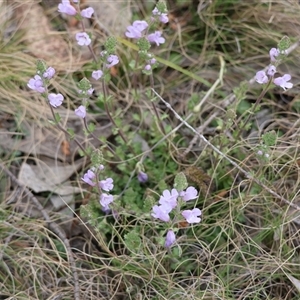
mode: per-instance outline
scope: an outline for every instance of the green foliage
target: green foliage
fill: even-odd
[[[37,73],[39,74],[43,74],[47,69],[47,65],[45,61],[43,60],[38,60],[37,63]]]
[[[284,36],[280,41],[278,44],[278,50],[279,48],[280,52],[284,52],[286,50],[290,48],[291,44],[290,38],[288,36]]]
[[[98,149],[97,149],[93,151],[91,157],[91,161],[93,166],[97,168],[99,168],[100,165],[103,164],[103,153]]]
[[[96,127],[97,126],[93,123],[92,122],[88,123],[88,126],[87,127],[89,132],[91,133],[95,131]]]
[[[92,86],[90,82],[87,78],[84,78],[80,80],[78,84],[78,88],[81,90],[83,94],[87,94],[86,93],[90,88],[92,88]]]
[[[151,45],[149,41],[145,38],[142,38],[138,40],[137,44],[140,50],[139,52],[139,56],[145,59],[146,58],[147,52],[151,47]]]
[[[246,81],[242,81],[239,86],[234,88],[233,91],[238,103],[245,99],[246,99],[246,94],[249,88],[249,83]]]
[[[238,114],[242,114],[249,111],[250,109],[251,111],[251,104],[249,102],[244,99],[242,99],[239,103],[239,104],[237,108],[237,112]]]
[[[135,229],[133,230],[132,230],[128,233],[124,235],[124,239],[125,245],[127,249],[134,253],[139,253],[139,250],[141,246],[142,240],[141,242],[140,233]]]
[[[276,131],[272,131],[268,132],[262,135],[262,139],[264,144],[269,147],[277,145],[276,144],[277,140],[277,136],[275,132]]]
[[[288,202],[297,203],[298,187],[298,123],[299,102],[293,91],[279,95],[279,88],[270,89],[259,105],[251,105],[258,97],[257,86],[242,80],[251,78],[268,60],[269,44],[275,45],[280,35],[290,32],[290,25],[296,24],[297,6],[291,6],[288,1],[271,5],[236,0],[216,1],[174,1],[168,25],[159,24],[167,43],[160,47],[152,47],[160,67],[147,76],[141,74],[145,59],[149,59],[150,44],[145,38],[138,42],[140,49],[121,38],[122,47],[117,48],[116,38],[109,37],[104,45],[105,50],[100,58],[101,39],[95,40],[94,50],[100,60],[85,65],[69,80],[61,67],[54,88],[66,92],[69,100],[66,110],[78,101],[74,81],[83,92],[80,98],[90,98],[89,110],[96,118],[87,128],[92,132],[104,120],[111,120],[113,134],[101,141],[110,145],[116,155],[111,154],[105,147],[96,150],[91,141],[92,136],[87,132],[87,165],[70,179],[74,187],[86,168],[105,165],[105,169],[97,175],[102,179],[109,177],[114,178],[114,188],[111,192],[115,198],[111,212],[103,212],[100,206],[98,188],[82,184],[82,193],[77,196],[75,211],[80,207],[80,218],[87,229],[78,237],[72,226],[68,233],[76,259],[76,268],[79,274],[81,293],[92,299],[106,298],[143,299],[284,299],[291,300],[298,299],[297,290],[286,274],[298,274],[299,265],[297,252],[299,231],[293,207]],[[0,271],[0,282],[4,282],[5,297],[49,299],[63,289],[64,299],[75,299],[67,294],[74,286],[63,242],[55,236],[43,221],[25,216],[31,213],[26,200],[18,191],[23,188],[6,178],[1,180],[0,235],[3,266]],[[1,129],[8,127],[8,135],[15,144],[6,150],[4,143],[1,147],[2,164],[10,165],[15,173],[25,157],[28,162],[43,166],[43,156],[17,145],[28,143],[36,124],[41,127],[45,122],[35,111],[28,117],[28,112],[35,109],[42,97],[25,92],[26,82],[33,72],[28,61],[24,34],[17,44],[15,34],[0,44],[2,102]],[[157,203],[162,191],[174,187],[181,191],[187,187],[186,178],[203,191],[197,201],[186,202],[183,209],[202,208],[202,223],[192,225],[182,222],[181,211],[172,211],[171,216],[177,219],[173,222],[161,222],[151,216],[152,207]],[[201,129],[200,133],[224,156],[202,141],[190,144],[195,135],[182,125],[174,134],[168,134],[181,123],[152,92],[151,87],[155,88],[195,130]],[[92,70],[102,68],[109,54],[120,54],[120,63],[112,70],[105,69],[101,84],[95,84],[95,96],[87,95]],[[219,54],[227,61],[222,85],[214,86],[220,70],[218,59]],[[176,243],[169,249],[164,248],[166,233],[170,228],[176,233]],[[151,14],[154,4],[146,1],[135,13],[135,19],[143,19],[138,10]],[[265,125],[256,120],[260,105],[268,108]],[[192,110],[213,86],[215,88],[196,115]],[[277,45],[282,53],[291,46],[289,37],[285,37]],[[292,52],[284,67],[292,71],[297,60]],[[147,183],[139,183],[136,174],[142,170],[150,177]],[[46,63],[40,60],[37,67],[40,73],[46,70]],[[188,173],[177,173],[187,165],[194,166]],[[165,12],[165,2],[157,2],[158,11]],[[56,109],[53,126],[62,120]],[[287,202],[278,199],[268,188],[286,198]],[[166,133],[165,135],[157,125],[160,121]],[[109,111],[112,118],[101,118]],[[153,104],[157,109],[159,117],[153,113]],[[252,178],[259,180],[266,186],[253,182]],[[37,149],[41,140],[30,146]],[[74,130],[68,130],[72,139],[75,135]],[[143,142],[134,142],[137,134]],[[189,147],[185,157],[180,155]],[[77,159],[77,151],[70,159]],[[31,126],[22,126],[24,120]],[[251,121],[244,126],[249,115]],[[81,197],[88,201],[84,206]],[[11,63],[5,59],[11,55]],[[290,20],[286,17],[291,9]],[[248,172],[243,173],[238,167]],[[247,131],[253,125],[253,130]]]
[[[188,183],[185,175],[183,172],[178,173],[175,177],[174,182],[174,188],[178,190],[178,191],[182,191],[186,189],[188,187]]]
[[[117,42],[116,38],[112,36],[109,36],[106,41],[105,44],[105,48],[109,55],[110,54],[114,54],[116,52],[116,48]]]

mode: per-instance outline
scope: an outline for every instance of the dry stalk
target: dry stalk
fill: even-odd
[[[245,177],[254,182],[270,193],[272,195],[291,207],[292,207],[297,210],[300,211],[300,207],[299,206],[294,204],[277,193],[267,186],[241,167],[238,164],[228,157],[216,147],[212,144],[200,133],[188,123],[174,110],[170,104],[166,101],[153,89],[152,90],[155,94],[166,106],[166,107],[172,111],[177,119],[188,128],[203,141],[208,146],[214,151],[245,175]]]
[[[50,216],[40,203],[37,198],[33,195],[29,189],[21,183],[19,181],[5,166],[1,161],[0,163],[0,167],[11,179],[14,183],[25,191],[26,195],[29,199],[38,209],[42,213],[44,220],[48,223],[49,229],[53,231],[61,240],[65,247],[68,257],[71,271],[73,276],[74,284],[74,300],[80,300],[80,290],[78,273],[76,267],[75,261],[71,247],[68,239],[65,234],[55,222],[51,221]]]

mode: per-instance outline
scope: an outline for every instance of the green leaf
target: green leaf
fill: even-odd
[[[90,132],[94,132],[95,128],[95,124],[93,123],[89,123],[88,125],[88,129]]]
[[[273,146],[275,145],[277,140],[277,136],[275,131],[271,131],[269,132],[268,132],[264,134],[263,134],[262,138],[265,145],[271,147],[269,146]]]
[[[137,253],[138,251],[141,247],[141,242],[140,233],[137,232],[135,228],[134,230],[131,231],[124,236],[125,245],[129,251],[130,250],[132,252]]]
[[[75,135],[75,133],[73,129],[71,128],[67,128],[67,131],[69,134],[70,139],[74,139]]]
[[[58,123],[60,122],[61,118],[59,114],[60,113],[55,113],[55,122]]]
[[[281,51],[279,52],[283,52],[289,48],[291,44],[290,38],[288,36],[284,36],[280,41],[278,44],[278,49]]]
[[[185,174],[182,172],[178,173],[175,177],[174,182],[174,188],[178,191],[182,191],[186,189],[188,185],[188,184]]]

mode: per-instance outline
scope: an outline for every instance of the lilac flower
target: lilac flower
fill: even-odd
[[[165,247],[168,248],[169,248],[173,245],[176,240],[176,238],[175,234],[173,230],[168,230],[166,237],[165,243]]]
[[[62,4],[61,2],[58,6],[58,12],[67,14],[68,15],[76,15],[77,13],[76,9],[71,5],[69,0],[62,0]]]
[[[155,58],[151,58],[149,61],[149,63],[153,65],[154,64],[155,64],[157,60]]]
[[[108,205],[114,201],[113,196],[105,193],[102,193],[100,197],[100,203],[104,210],[104,211],[108,211],[109,210],[109,206]]]
[[[85,106],[82,105],[80,106],[76,109],[75,108],[75,113],[78,117],[83,118],[87,117],[86,116],[86,110]]]
[[[269,79],[268,78],[265,72],[263,71],[258,71],[256,74],[255,78],[256,82],[260,83],[258,84],[263,84],[267,83]]]
[[[53,78],[53,77],[55,74],[55,69],[52,67],[51,67],[47,68],[47,70],[43,73],[43,77],[47,79],[49,79]]]
[[[88,7],[88,8],[82,10],[81,12],[81,16],[85,18],[91,18],[92,14],[94,13],[94,9],[92,7]]]
[[[100,56],[102,57],[106,56],[107,52],[108,51],[104,50],[100,52]]]
[[[151,66],[152,65],[148,64],[144,67],[144,70],[149,71],[151,70]]]
[[[100,164],[99,167],[100,172],[102,170],[104,170],[104,165]]]
[[[92,95],[94,90],[95,89],[91,88],[87,90],[87,94],[90,95]]]
[[[94,172],[90,170],[89,170],[84,174],[83,178],[81,178],[83,181],[91,186],[95,186],[97,184],[94,181],[94,180],[96,176]]]
[[[165,24],[169,22],[169,19],[167,13],[163,13],[159,16],[159,20],[163,23]]]
[[[104,180],[101,180],[99,183],[99,187],[105,191],[109,191],[113,189],[114,185],[113,184],[113,180],[112,178],[108,178]]]
[[[57,94],[51,93],[48,95],[48,99],[49,101],[51,106],[55,107],[55,108],[61,105],[64,99],[63,95],[59,93]]]
[[[162,13],[157,9],[159,8],[155,7],[152,11],[152,13],[154,16],[159,15]]]
[[[153,15],[155,16],[159,16],[159,20],[163,23],[167,23],[169,20],[168,15],[167,17],[167,13],[163,13],[159,11],[157,7],[156,6],[152,12]]]
[[[278,77],[273,80],[274,84],[281,87],[285,90],[293,87],[293,84],[289,82],[287,82],[291,79],[291,75],[290,74],[286,74],[281,77]]]
[[[80,94],[84,94],[83,93],[85,94],[92,95],[94,90],[95,89],[92,88],[88,89],[88,90],[84,92],[83,90],[78,90],[79,95]]]
[[[128,38],[138,39],[142,37],[142,32],[148,27],[148,23],[146,21],[142,21],[139,20],[135,21],[134,20],[133,24],[127,27],[127,30],[125,34]]]
[[[182,197],[183,200],[186,201],[192,200],[197,198],[198,197],[198,193],[196,189],[193,187],[189,187],[185,190],[187,191],[182,191],[179,193],[180,197]]]
[[[109,55],[107,58],[108,65],[107,63],[106,66],[108,68],[110,68],[115,65],[119,63],[119,59],[117,55]]]
[[[153,43],[157,43],[156,44],[158,47],[159,45],[164,43],[165,41],[166,40],[162,37],[161,36],[162,33],[159,31],[155,31],[155,33],[149,34],[147,38],[149,42]]]
[[[96,80],[100,79],[103,75],[103,71],[99,70],[95,70],[97,71],[93,71],[92,74],[92,78],[94,78]]]
[[[45,87],[43,86],[43,82],[40,76],[39,75],[35,75],[34,78],[31,78],[28,83],[27,86],[31,89],[36,91],[40,93],[44,93],[45,91]]]
[[[167,222],[170,220],[169,212],[170,213],[172,209],[172,207],[168,205],[154,205],[152,209],[153,212],[151,214],[154,218],[159,219],[162,221]]]
[[[259,150],[257,151],[257,155],[262,156],[263,155],[263,151]]]
[[[79,32],[78,34],[77,32],[75,36],[78,44],[79,45],[81,46],[86,45],[86,46],[90,45],[91,41],[91,40],[89,36],[86,32]]]
[[[179,194],[177,190],[176,189],[172,189],[171,192],[168,190],[164,190],[162,196],[160,198],[159,203],[162,205],[167,205],[171,207],[172,209],[176,207],[177,205],[177,198]]]
[[[267,72],[268,75],[273,77],[275,75],[276,71],[276,67],[274,65],[270,65]]]
[[[148,176],[145,172],[139,171],[137,177],[139,182],[144,183],[148,181]]]
[[[191,224],[194,223],[199,223],[201,220],[201,218],[197,216],[201,216],[201,210],[197,208],[195,208],[191,210],[185,210],[182,212],[182,216],[186,219],[187,222]]]
[[[270,49],[269,53],[271,62],[272,62],[276,61],[276,57],[279,56],[280,52],[279,49],[275,48],[271,48],[273,49]]]
[[[107,206],[102,206],[102,211],[107,214],[112,210],[110,209],[109,205],[105,205]]]

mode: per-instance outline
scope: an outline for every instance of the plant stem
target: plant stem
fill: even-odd
[[[251,112],[249,112],[249,114],[247,118],[239,130],[236,136],[236,139],[239,139],[240,135],[241,135],[242,131],[245,127],[249,120],[253,112],[254,114],[255,110],[260,103],[262,99],[266,93],[273,79],[273,77],[271,77],[267,84],[267,86],[263,89],[261,93],[257,99],[253,107]]]

